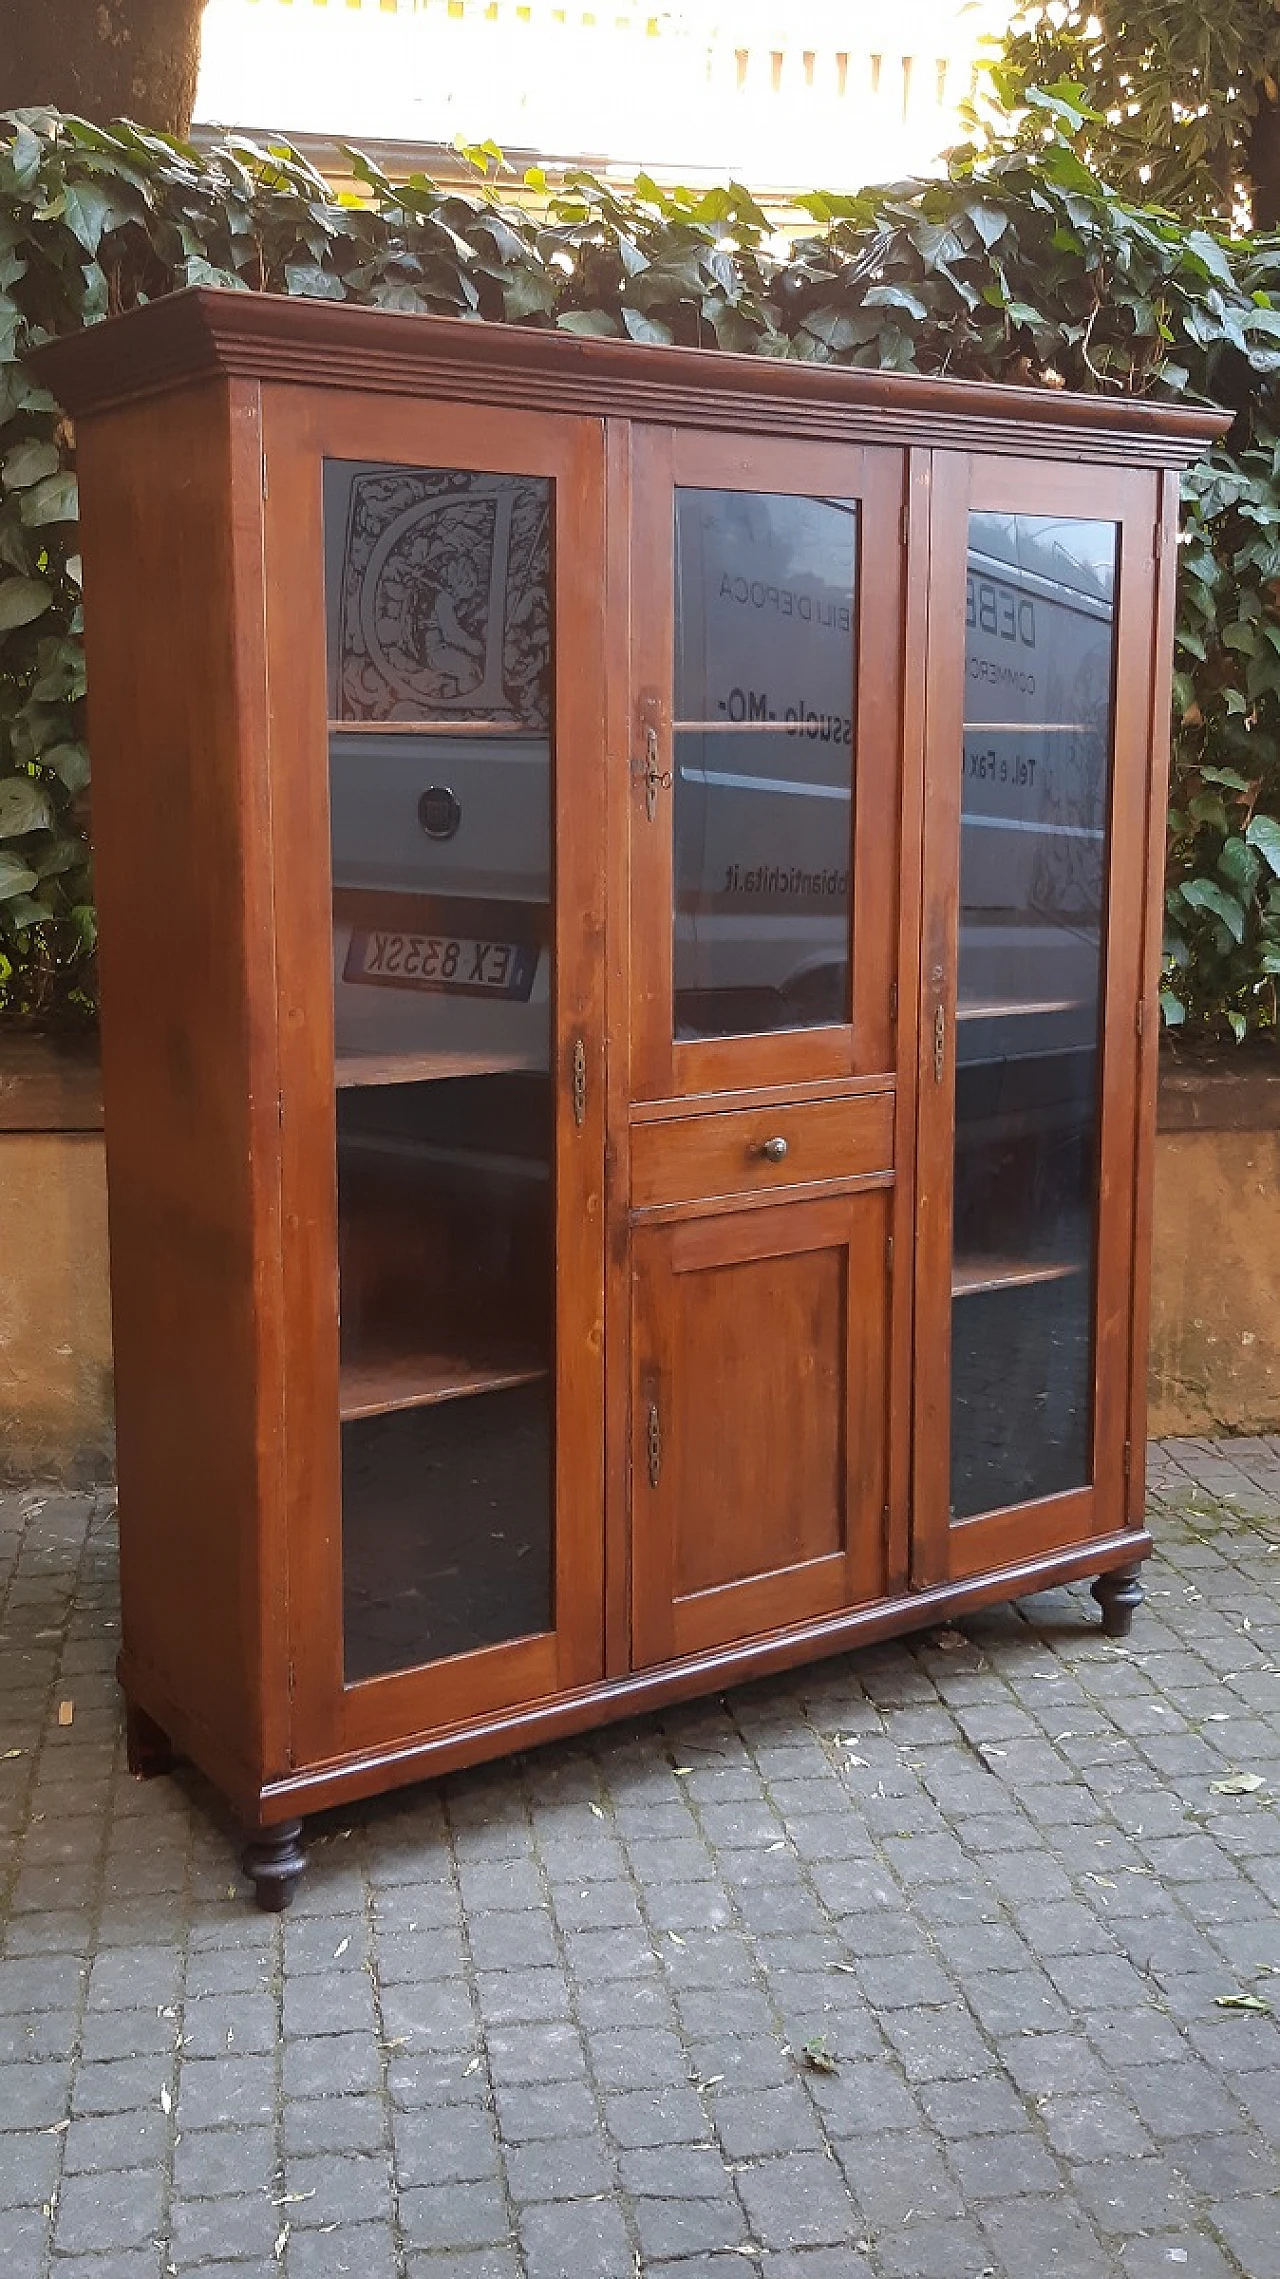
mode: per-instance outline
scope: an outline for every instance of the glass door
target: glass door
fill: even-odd
[[[552,485],[545,477],[328,459],[323,469],[332,859],[342,1447],[344,1680],[349,1684],[553,1629],[552,1496],[554,1324],[554,1126],[551,1078]]]
[[[591,655],[586,555],[601,545],[595,437],[513,420],[498,451],[452,413],[433,419],[431,453],[381,447],[357,421],[324,420],[319,462],[323,656],[315,655],[327,753],[327,1003],[332,1005],[329,1135],[337,1271],[329,1335],[336,1340],[338,1441],[332,1475],[340,1517],[323,1580],[333,1635],[310,1649],[317,1699],[342,1745],[497,1709],[599,1673],[601,1524],[560,1523],[569,1486],[576,1515],[600,1466],[599,1333],[600,1042],[580,935],[556,923],[567,901],[579,928],[599,897],[598,847],[587,870],[599,770],[590,675],[562,673],[559,657]]]
[[[924,1335],[948,1356],[942,1377],[921,1371],[927,1437],[917,1443],[919,1472],[945,1513],[948,1572],[988,1563],[996,1534],[1016,1553],[1122,1525],[1120,1411],[1105,1400],[1107,1372],[1124,1368],[1128,1323],[1113,1301],[1128,1269],[1135,1072],[1135,973],[1128,937],[1140,933],[1144,846],[1140,797],[1147,773],[1149,658],[1135,633],[1150,572],[1154,486],[1118,479],[1114,503],[1070,471],[1018,472],[979,463],[967,492],[940,484],[931,621],[963,607],[963,637],[944,642],[935,696],[931,766],[952,776],[952,792],[925,807],[933,957],[926,974],[922,1091]]]

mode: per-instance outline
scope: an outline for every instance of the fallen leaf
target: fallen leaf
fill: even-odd
[[[673,1769],[674,1773],[674,1777],[683,1779],[692,1776],[694,1768],[689,1766],[678,1766]]]
[[[74,1701],[67,1699],[59,1702],[57,1717],[59,1727],[68,1727],[72,1724],[74,1715]]]
[[[603,1808],[595,1802],[590,1802],[590,1809],[592,1814],[599,1818],[603,1819],[605,1815]]]
[[[1220,1781],[1209,1783],[1210,1793],[1233,1796],[1253,1793],[1264,1786],[1263,1777],[1256,1774],[1245,1772],[1234,1772]]]
[[[1215,1997],[1216,2006],[1238,2011],[1269,2015],[1273,2013],[1273,2004],[1251,1994],[1234,1993]]]
[[[673,1930],[669,1930],[667,1935],[671,1943],[677,1947],[684,1948],[687,1942]]]
[[[481,2060],[478,2054],[472,2058],[464,2069],[464,2078],[473,2074],[479,2069]]]
[[[291,2231],[291,2224],[286,2220],[275,2240],[273,2247],[273,2256],[277,2263],[282,2261],[284,2253]]]
[[[1230,1721],[1230,1713],[1222,1712],[1214,1712],[1208,1714],[1205,1720],[1207,1722],[1225,1722]]]
[[[20,1747],[13,1747],[3,1751],[3,1760],[7,1761],[19,1758],[25,1753]]]
[[[338,1946],[334,1951],[333,1960],[340,1959],[345,1952],[349,1949],[350,1943],[350,1939],[348,1935],[342,1939]]]
[[[161,2108],[167,2116],[172,2112],[172,2099],[171,2094],[167,2086],[162,2086],[159,2093],[159,2100]]]
[[[838,2070],[837,2061],[826,2048],[826,2036],[815,2036],[805,2043],[801,2054],[802,2062],[808,2069],[825,2074],[833,2074]]]

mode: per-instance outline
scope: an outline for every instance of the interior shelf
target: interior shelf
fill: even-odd
[[[342,1360],[340,1372],[340,1418],[345,1422],[438,1403],[535,1382],[548,1376],[547,1364],[531,1351],[511,1350],[504,1354],[450,1353],[424,1347],[395,1349],[377,1348]]]
[[[1062,1280],[1081,1274],[1085,1269],[1082,1263],[1075,1261],[1034,1260],[1015,1257],[960,1255],[953,1261],[952,1298],[1009,1288],[1025,1287]]]
[[[546,741],[547,731],[517,722],[484,719],[406,720],[331,720],[327,723],[329,736],[388,736],[456,740],[463,737],[481,737],[485,739],[514,738]]]
[[[989,1000],[958,1003],[956,1007],[956,1019],[960,1022],[989,1018],[1049,1016],[1079,1011],[1086,1008],[1090,1001],[1083,998],[1054,998],[1038,1000]]]
[[[546,1073],[545,1059],[535,1052],[412,1050],[399,1052],[339,1051],[335,1057],[335,1085],[340,1089],[411,1083],[481,1075],[528,1071]]]

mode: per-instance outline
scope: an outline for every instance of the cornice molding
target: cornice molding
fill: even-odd
[[[579,337],[564,332],[427,317],[272,295],[195,288],[175,294],[37,349],[30,360],[72,416],[85,417],[221,375],[275,385],[322,386],[685,426],[792,435],[820,440],[884,442],[1174,468],[1190,463],[1231,424],[1222,411],[841,366]]]

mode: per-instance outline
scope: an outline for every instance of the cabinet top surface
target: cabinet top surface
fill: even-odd
[[[1187,464],[1230,425],[1230,415],[1216,410],[752,356],[695,348],[650,346],[516,326],[486,324],[269,295],[192,288],[41,347],[32,358],[49,388],[79,417],[222,375],[267,383],[482,401],[578,415],[636,419],[671,425],[781,432],[830,440],[894,442],[1172,467]]]

